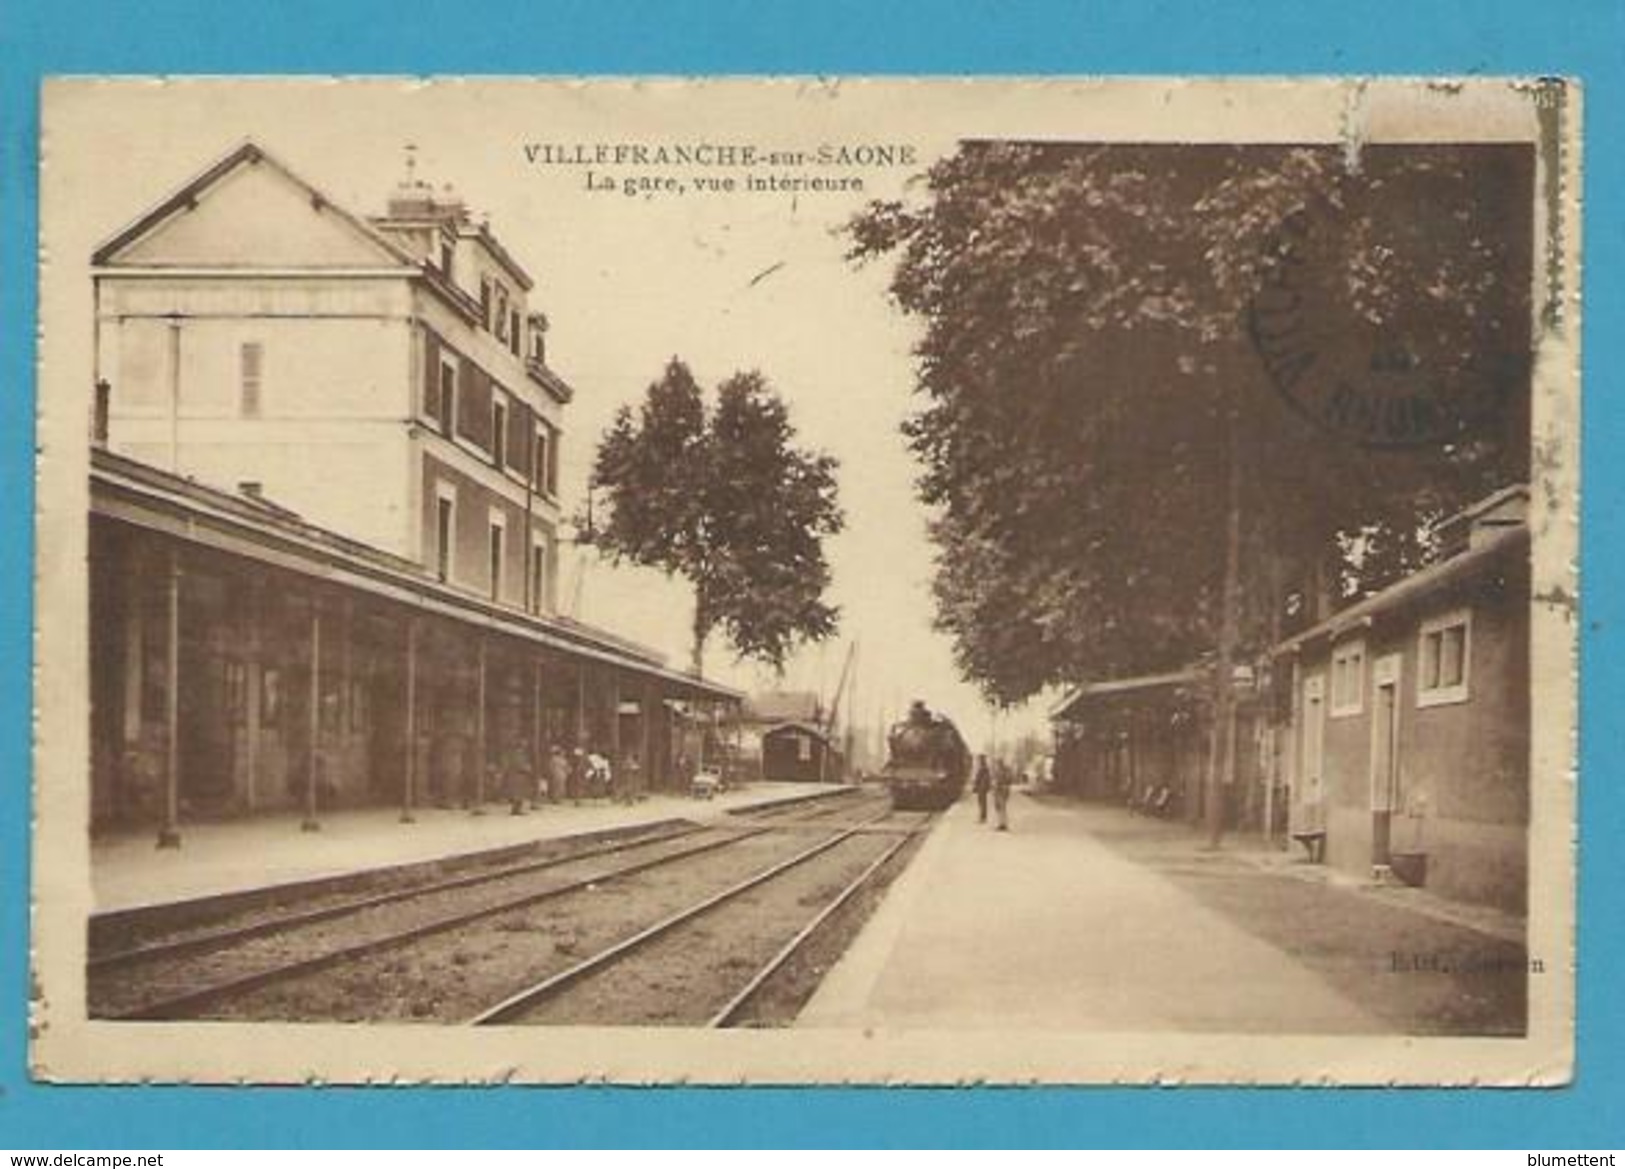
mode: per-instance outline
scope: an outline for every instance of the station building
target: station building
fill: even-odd
[[[459,198],[409,178],[372,219],[348,212],[252,142],[228,154],[95,251],[96,390],[90,524],[93,824],[156,824],[171,843],[182,820],[293,807],[312,825],[323,808],[373,803],[480,805],[535,786],[555,752],[593,751],[637,773],[639,787],[682,787],[686,768],[739,694],[667,668],[659,654],[558,613],[559,457],[571,387],[547,364],[546,318],[530,304],[532,278]]]
[[[1191,775],[1201,776],[1206,745],[1206,724],[1200,717],[1204,683],[1201,671],[1191,668],[1163,673],[1110,679],[1081,685],[1071,690],[1051,712],[1056,740],[1055,788],[1067,794],[1094,800],[1119,800],[1139,807],[1154,800],[1160,790],[1168,789],[1167,810],[1181,813],[1194,793],[1185,791]]]
[[[769,781],[826,782],[842,778],[843,763],[822,727],[810,722],[786,721],[769,728],[761,735],[761,776]]]
[[[1295,839],[1308,857],[1347,872],[1421,885],[1449,898],[1521,913],[1526,907],[1530,789],[1530,546],[1527,486],[1514,484],[1439,524],[1437,561],[1279,643],[1238,677],[1235,780],[1224,793],[1226,825],[1287,847]],[[1196,666],[1166,673],[1093,682],[1073,688],[1053,710],[1057,789],[1082,798],[1117,801],[1195,822],[1202,819],[1211,725],[1208,677]]]
[[[256,144],[244,143],[102,245],[94,256],[98,422],[112,451],[227,490],[259,493],[321,526],[422,566],[458,589],[541,614],[555,609],[561,417],[574,392],[547,364],[546,317],[528,304],[534,282],[485,224],[475,222],[461,198],[410,178],[389,197],[386,213],[369,219],[345,210]]]
[[[1530,537],[1526,520],[1528,489],[1518,484],[1486,498],[1440,525],[1441,559],[1276,647],[1274,656],[1292,679],[1292,834],[1322,844],[1327,862],[1352,873],[1388,872],[1451,897],[1521,912],[1525,910],[1530,799]]]
[[[1173,671],[1105,680],[1074,687],[1050,713],[1056,748],[1052,786],[1058,791],[1085,799],[1118,801],[1150,814],[1197,823],[1205,817],[1208,794],[1205,785],[1212,731],[1209,676],[1200,664]],[[1278,766],[1279,732],[1269,718],[1269,678],[1259,679],[1251,666],[1238,669],[1234,782],[1224,795],[1224,823],[1233,830],[1263,829],[1268,823],[1285,832],[1288,808]]]

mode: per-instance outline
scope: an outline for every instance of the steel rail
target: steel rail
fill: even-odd
[[[316,972],[338,964],[421,939],[512,910],[518,909],[695,856],[769,833],[773,828],[762,826],[745,828],[719,840],[710,841],[609,871],[580,878],[479,909],[438,918],[392,934],[271,967],[112,1014],[91,1017],[117,1021],[153,1021],[183,1017],[207,1005],[287,979]]]
[[[825,807],[843,802],[848,798],[857,798],[866,794],[856,785],[839,785],[828,790],[775,799],[760,805],[728,808],[724,810],[726,815],[743,818],[775,815],[803,810],[810,806]]]
[[[479,1026],[508,1022],[572,983],[609,966],[672,930],[810,860],[860,833],[862,828],[892,814],[888,810],[868,820],[840,830],[833,836],[761,871],[618,942],[592,956],[515,993],[469,1019],[468,1025]]]
[[[929,819],[914,827],[889,846],[851,882],[831,900],[755,974],[735,996],[709,1020],[706,1027],[716,1029],[732,1026],[745,1006],[776,973],[794,956],[828,919],[869,883],[893,857],[930,823]]]
[[[569,854],[394,890],[315,909],[274,916],[248,925],[209,930],[167,941],[134,946],[87,958],[86,974],[102,973],[159,959],[175,959],[321,923],[382,906],[535,873],[610,854],[642,848],[712,830],[735,831],[734,824],[696,824],[641,838],[608,842]],[[771,809],[763,816],[742,817],[736,822],[741,829],[756,826],[758,818],[771,821],[762,828],[795,827],[802,819],[778,820],[782,816],[800,816],[808,821],[836,810],[822,806],[809,810],[810,796],[801,802]]]
[[[276,916],[244,926],[220,928],[167,941],[135,946],[86,959],[86,973],[98,973],[161,958],[173,959],[223,947],[276,933],[320,923],[381,906],[529,874],[613,853],[646,847],[712,830],[710,826],[697,824],[655,835],[594,846],[576,853],[403,888],[318,908]]]

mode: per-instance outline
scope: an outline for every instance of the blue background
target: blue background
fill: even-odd
[[[998,3],[853,0],[507,3],[484,0],[345,0],[247,5],[167,0],[20,2],[0,13],[0,499],[0,717],[0,1148],[117,1147],[675,1145],[986,1145],[1264,1147],[1618,1147],[1625,1144],[1625,1032],[1622,906],[1621,666],[1606,649],[1625,615],[1617,578],[1623,461],[1613,455],[1625,418],[1612,399],[1625,341],[1621,300],[1625,237],[1625,2],[1496,0],[1314,5],[1301,0]],[[34,322],[38,78],[58,72],[1098,74],[1242,73],[1564,74],[1586,83],[1585,396],[1581,962],[1578,1080],[1572,1089],[1535,1091],[1088,1089],[941,1090],[315,1089],[50,1088],[29,1083],[26,1070],[27,923]],[[107,182],[118,182],[119,159],[107,158]]]

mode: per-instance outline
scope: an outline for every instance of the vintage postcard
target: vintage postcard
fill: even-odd
[[[34,1075],[59,1082],[1566,1084],[1574,1074],[1580,89],[1564,80],[58,78],[42,93],[38,583],[32,1041]]]

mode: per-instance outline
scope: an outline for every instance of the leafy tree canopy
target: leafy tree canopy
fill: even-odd
[[[873,204],[849,225],[854,260],[892,255],[894,299],[925,324],[917,355],[922,406],[904,427],[923,468],[918,489],[935,514],[937,623],[954,636],[961,667],[997,701],[1016,702],[1049,683],[1180,665],[1214,644],[1224,555],[1228,459],[1242,467],[1244,628],[1255,643],[1279,621],[1279,597],[1314,571],[1354,593],[1379,587],[1426,555],[1421,522],[1526,472],[1530,157],[1518,147],[1371,147],[1354,159],[1338,148],[1102,146],[969,142],[930,171],[919,202]],[[1422,443],[1363,442],[1327,424],[1317,391],[1375,383],[1384,401],[1413,395],[1448,425]]]
[[[737,373],[719,385],[712,409],[687,366],[674,357],[636,409],[623,405],[599,445],[594,464],[594,484],[606,494],[607,512],[594,526],[594,541],[612,556],[689,580],[696,592],[693,638],[694,669],[699,671],[708,636],[720,626],[740,657],[760,660],[780,669],[798,643],[825,638],[835,632],[839,611],[822,600],[831,579],[822,541],[842,530],[844,519],[837,501],[836,460],[825,454],[798,449],[787,408],[759,372]]]

